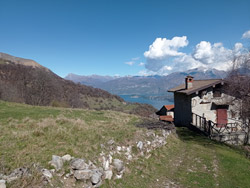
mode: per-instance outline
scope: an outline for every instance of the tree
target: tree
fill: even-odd
[[[245,54],[235,57],[232,67],[226,79],[227,83],[227,85],[226,89],[229,94],[235,98],[232,100],[236,100],[240,101],[240,104],[238,109],[237,110],[239,113],[241,121],[242,119],[243,124],[245,127],[245,132],[246,134],[245,139],[245,143],[246,145],[249,141],[250,135],[250,52],[245,53]]]

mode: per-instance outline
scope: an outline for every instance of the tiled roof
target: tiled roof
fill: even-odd
[[[167,91],[172,92],[183,93],[189,95],[196,92],[197,91],[198,91],[208,88],[212,86],[220,83],[223,84],[224,82],[224,80],[220,79],[213,79],[209,80],[194,80],[193,83],[193,87],[189,89],[187,89],[185,88],[185,84],[183,84],[169,90]]]
[[[174,108],[174,104],[172,105],[164,105],[167,110],[169,111],[173,109]]]
[[[161,116],[158,118],[162,121],[166,121],[173,122],[174,120],[172,116],[171,115],[167,115],[165,116]]]

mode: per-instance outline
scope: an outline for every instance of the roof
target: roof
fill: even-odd
[[[186,89],[185,84],[183,84],[169,90],[168,91],[168,92],[172,92],[183,93],[189,95],[201,90],[208,88],[214,85],[221,84],[219,83],[223,84],[224,82],[224,80],[222,79],[211,79],[209,80],[194,80],[193,83],[193,87],[189,89]]]
[[[166,121],[173,122],[174,120],[172,116],[171,115],[167,115],[165,116],[161,116],[158,118],[162,121]]]
[[[169,111],[173,109],[174,108],[174,104],[170,105],[164,105],[165,108]]]

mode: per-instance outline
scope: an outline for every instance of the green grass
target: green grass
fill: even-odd
[[[11,103],[0,101],[0,173],[7,174],[17,167],[30,166],[30,164],[39,162],[43,167],[50,168],[48,164],[53,154],[62,156],[67,153],[75,157],[82,157],[86,159],[97,160],[99,153],[103,150],[100,145],[107,143],[108,140],[114,139],[116,145],[123,145],[145,139],[145,135],[146,129],[136,128],[135,124],[141,121],[141,118],[123,113],[111,111],[103,111],[85,110],[65,108],[37,107],[21,104]],[[182,188],[198,188],[202,187],[207,188],[213,187],[224,188],[249,188],[250,182],[250,160],[246,158],[244,152],[240,149],[234,148],[208,139],[185,128],[177,128],[177,136],[171,135],[167,140],[167,144],[163,147],[153,151],[151,157],[147,159],[142,157],[126,165],[126,171],[124,177],[119,180],[106,181],[102,187],[132,187],[143,188],[150,187],[163,187],[167,185],[171,182]],[[40,179],[36,176],[28,181],[30,186],[35,185]],[[30,187],[22,182],[18,184],[7,185],[13,187]],[[134,147],[133,152],[138,152]]]
[[[148,159],[142,158],[138,161],[134,162],[129,165],[129,171],[122,180],[118,180],[114,182],[109,182],[102,187],[135,187],[139,188],[148,187],[163,187],[172,182],[180,187],[187,188],[208,188],[212,187],[225,188],[249,188],[250,182],[250,160],[246,158],[242,151],[214,141],[212,141],[205,137],[192,132],[186,128],[178,128],[177,131],[178,138],[174,136],[168,137],[168,144],[162,148],[156,150],[152,153],[152,157]]]
[[[118,143],[125,143],[136,138],[136,132],[141,131],[133,125],[140,120],[138,117],[122,113],[110,111],[95,111],[74,109],[70,109],[46,107],[35,107],[27,105],[4,102],[0,101],[0,127],[1,131],[0,140],[0,169],[6,173],[18,167],[29,165],[31,163],[38,162],[42,164],[43,166],[48,167],[48,162],[53,154],[61,156],[68,153],[76,157],[83,157],[87,159],[96,159],[96,157],[101,151],[100,144],[105,143],[112,138]]]

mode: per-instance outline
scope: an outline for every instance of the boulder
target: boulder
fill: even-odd
[[[94,170],[92,170],[93,176],[92,174],[91,180],[92,184],[94,184],[95,185],[100,183],[102,179],[103,174],[100,170],[96,169]]]
[[[122,172],[120,171],[124,170],[124,166],[123,161],[122,161],[118,159],[114,159],[113,162],[113,164],[115,168],[118,172]]]
[[[56,171],[60,170],[63,166],[63,161],[62,157],[54,155],[52,155],[52,161],[50,161],[50,163],[54,168],[55,166]]]
[[[75,170],[74,175],[74,177],[78,180],[84,180],[82,181],[87,180],[88,180],[92,177],[93,173],[92,171],[88,169],[83,169],[85,170]]]
[[[76,158],[72,160],[70,165],[72,169],[77,170],[81,170],[89,168],[88,167],[88,165],[86,164],[84,159],[83,159]]]

